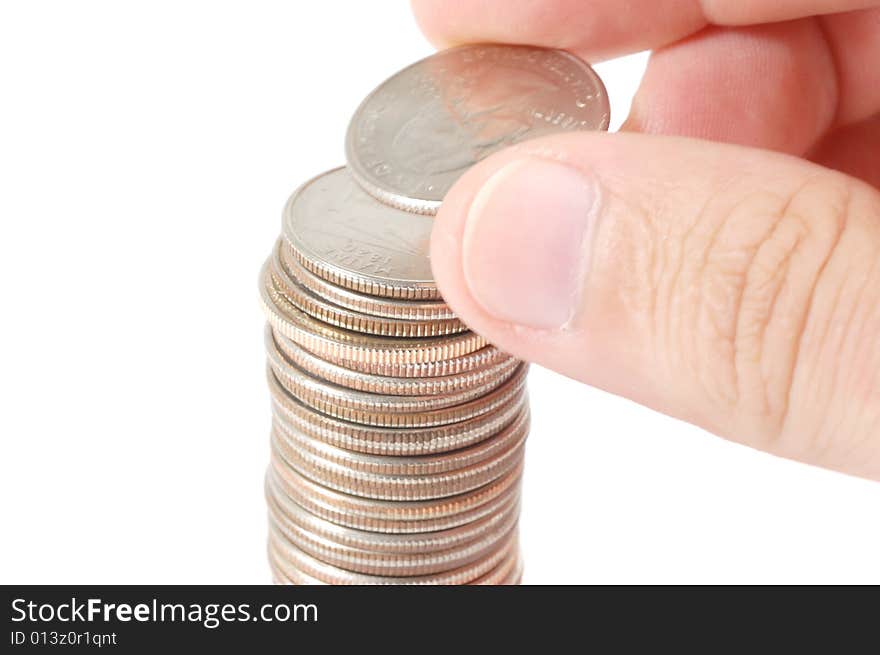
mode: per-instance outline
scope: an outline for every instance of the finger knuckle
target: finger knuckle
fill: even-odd
[[[865,185],[853,184],[842,220],[844,227],[815,283],[810,305],[804,319],[790,388],[788,408],[779,437],[781,449],[798,457],[833,467],[880,476],[880,194]]]
[[[692,298],[679,303],[685,315],[685,350],[697,384],[730,421],[728,429],[736,430],[736,438],[767,448],[779,434],[788,410],[790,393],[805,324],[812,307],[816,282],[845,229],[849,194],[848,185],[810,178],[786,192],[726,190],[709,199],[680,249],[686,258],[677,284],[680,292]]]

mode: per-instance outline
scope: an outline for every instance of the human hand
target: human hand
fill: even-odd
[[[528,141],[487,158],[465,174],[449,192],[437,216],[430,248],[435,276],[447,303],[475,330],[508,352],[701,426],[721,436],[779,455],[880,480],[880,2],[860,0],[636,0],[623,4],[606,0],[483,0],[467,2],[413,1],[414,13],[427,34],[437,45],[493,41],[565,48],[589,61],[648,48],[655,49],[622,134],[570,133]]]

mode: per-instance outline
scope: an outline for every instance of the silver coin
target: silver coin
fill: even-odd
[[[407,534],[425,533],[463,526],[498,512],[511,497],[519,497],[523,467],[522,462],[509,473],[488,485],[455,497],[403,503],[357,497],[330,489],[303,476],[290,467],[280,456],[272,453],[267,476],[278,495],[284,495],[313,514],[341,526],[382,533]]]
[[[461,422],[430,427],[412,428],[382,427],[360,425],[321,414],[298,400],[285,389],[270,370],[267,375],[273,415],[276,419],[326,443],[350,450],[371,454],[408,456],[436,454],[467,447],[489,438],[508,425],[520,414],[527,405],[528,396],[524,389],[507,402],[488,412]]]
[[[292,195],[283,212],[283,234],[300,263],[307,269],[322,278],[345,288],[376,296],[422,300],[439,298],[429,261],[429,241],[433,221],[428,217],[419,217],[384,205],[363,191],[345,168],[338,168],[320,175],[307,182]]]
[[[383,426],[424,427],[462,420],[483,412],[485,403],[476,403],[477,399],[484,398],[488,401],[491,393],[513,378],[524,378],[528,367],[523,363],[504,375],[490,378],[480,385],[448,393],[424,396],[406,396],[376,393],[351,389],[323,379],[308,372],[286,358],[276,346],[274,339],[266,339],[268,365],[278,380],[287,391],[302,402],[324,413],[342,419],[370,425]]]
[[[488,533],[497,530],[505,521],[519,514],[519,494],[514,494],[508,498],[492,513],[472,522],[448,529],[410,534],[388,533],[345,527],[315,515],[291,499],[267,478],[265,489],[268,504],[282,511],[276,517],[276,521],[289,522],[342,545],[381,553],[434,553],[471,542]]]
[[[527,139],[564,131],[608,129],[609,103],[603,84],[587,63],[564,51],[526,46],[487,44],[463,46],[442,51],[401,70],[373,91],[356,110],[346,136],[346,156],[352,174],[368,193],[390,205],[421,214],[434,214],[451,185],[472,165],[498,150]]]
[[[309,453],[321,459],[331,461],[354,470],[386,475],[427,475],[457,470],[496,457],[514,443],[524,439],[529,427],[529,411],[525,409],[506,427],[493,436],[473,446],[441,454],[404,457],[375,455],[359,453],[334,446],[310,436],[278,419],[273,419],[272,427],[276,434],[288,444],[299,451]]]
[[[518,545],[509,551],[508,556],[491,571],[487,573],[483,576],[469,583],[471,585],[519,585],[521,581],[523,569],[523,564]]]
[[[345,585],[455,585],[466,584],[481,578],[508,558],[514,550],[518,550],[518,532],[513,531],[505,537],[499,548],[486,556],[470,564],[432,575],[398,576],[377,576],[357,573],[328,564],[310,555],[295,545],[270,522],[270,536],[269,541],[270,551],[273,562],[288,579],[296,578],[297,572],[330,584]]]
[[[327,585],[328,583],[308,575],[294,568],[289,568],[280,558],[280,557],[273,547],[271,537],[270,537],[267,550],[274,583],[277,585],[307,585],[312,586]]]
[[[309,351],[334,363],[359,362],[368,367],[380,367],[432,363],[461,357],[477,351],[487,345],[485,339],[469,331],[443,337],[397,338],[371,335],[335,327],[313,318],[288,301],[275,284],[271,271],[271,258],[261,271],[260,302],[267,319],[275,331],[293,340]],[[445,373],[442,367],[438,367],[440,375]]]
[[[355,572],[378,575],[405,576],[433,574],[462,566],[479,559],[495,549],[498,545],[514,528],[518,517],[514,510],[500,517],[499,524],[470,540],[445,549],[426,552],[390,552],[379,549],[370,549],[344,544],[292,521],[277,506],[269,502],[269,519],[281,534],[303,551],[329,564]]]
[[[455,471],[426,475],[383,475],[354,470],[311,453],[298,450],[285,440],[277,431],[273,431],[271,443],[274,453],[296,472],[325,487],[347,494],[370,499],[396,501],[418,501],[444,498],[466,493],[495,481],[519,466],[525,450],[524,438],[500,453],[497,458],[469,466]]]
[[[393,317],[380,317],[367,314],[361,311],[348,309],[325,299],[307,288],[301,280],[291,275],[280,259],[279,248],[275,248],[272,256],[271,275],[277,290],[291,304],[312,317],[330,325],[348,330],[381,336],[414,338],[444,336],[463,332],[468,329],[457,318],[441,319],[434,318],[423,320]],[[398,303],[411,302],[393,299],[387,299]]]
[[[292,341],[272,332],[271,328],[267,326],[264,337],[268,351],[276,350],[282,354],[285,360],[292,362],[302,369],[324,380],[344,387],[373,393],[409,396],[431,395],[449,393],[481,386],[491,379],[504,378],[518,365],[518,361],[510,357],[489,364],[485,364],[471,371],[446,376],[417,378],[402,378],[374,375],[349,369],[319,358]]]
[[[370,295],[341,287],[316,275],[302,265],[299,258],[294,255],[288,242],[283,237],[280,241],[279,255],[283,268],[288,275],[314,294],[335,305],[376,317],[429,321],[434,320],[455,319],[454,312],[441,300],[420,300],[389,298]]]
[[[480,390],[468,390],[445,396],[386,396],[357,391],[324,382],[291,365],[277,370],[272,362],[266,366],[289,395],[324,415],[365,426],[393,428],[433,427],[460,422],[487,414],[500,407],[506,405],[524,393],[527,364],[520,364],[506,380],[492,382],[493,390],[481,396],[455,404],[446,404],[451,399],[458,400]]]

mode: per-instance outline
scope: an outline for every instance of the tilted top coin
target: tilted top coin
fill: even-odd
[[[351,172],[365,190],[383,202],[415,213],[434,214],[451,185],[472,165],[501,148],[532,138],[563,131],[607,129],[609,121],[608,99],[603,84],[587,63],[564,51],[526,46],[488,44],[463,46],[442,51],[405,68],[384,82],[363,101],[350,123],[346,139],[346,155]]]
[[[345,168],[338,168],[317,176],[300,187],[289,200],[283,214],[283,235],[288,242],[294,255],[305,268],[320,277],[342,287],[377,296],[419,300],[439,298],[431,270],[428,247],[432,225],[430,217],[418,216],[384,205],[363,191]]]

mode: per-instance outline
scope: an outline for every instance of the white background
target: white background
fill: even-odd
[[[0,304],[0,583],[267,583],[262,478],[268,455],[269,408],[263,375],[262,318],[257,306],[257,272],[280,227],[280,207],[298,183],[343,161],[343,136],[350,114],[364,95],[389,74],[431,51],[402,2],[109,1],[5,2],[0,9]],[[656,582],[880,582],[880,485],[762,455],[540,369],[530,377],[534,422],[528,453],[522,531],[529,583]],[[613,129],[623,121],[646,59],[639,55],[598,66],[611,94]]]

